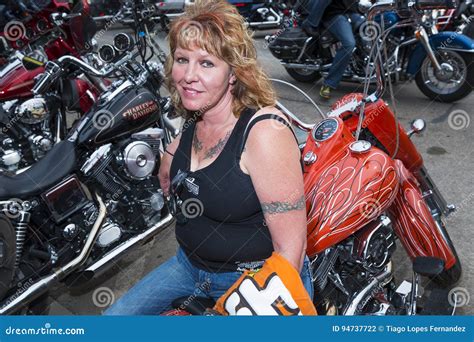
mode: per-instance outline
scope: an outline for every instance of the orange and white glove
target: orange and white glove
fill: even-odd
[[[286,316],[295,315],[317,315],[316,310],[308,293],[305,288],[298,272],[284,257],[274,251],[272,256],[266,260],[261,269],[255,272],[245,271],[242,275],[223,296],[220,297],[213,309],[222,315],[282,315]]]

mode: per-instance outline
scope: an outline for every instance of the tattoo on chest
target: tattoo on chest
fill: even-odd
[[[203,148],[202,142],[198,139],[197,134],[195,133],[193,138],[193,142],[192,145],[196,153],[201,151]]]
[[[225,145],[230,137],[232,131],[228,131],[224,137],[220,139],[219,140],[215,145],[207,149],[205,152],[203,159],[210,159],[219,154],[223,149]],[[193,146],[195,153],[201,152],[204,149],[203,144],[199,139],[197,135],[195,133],[193,142]]]
[[[263,213],[271,214],[275,214],[284,213],[295,210],[301,210],[305,208],[305,199],[304,195],[295,202],[293,203],[283,201],[283,202],[278,201],[267,203],[261,203],[261,205]]]

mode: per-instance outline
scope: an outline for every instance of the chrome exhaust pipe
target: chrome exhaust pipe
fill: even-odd
[[[364,288],[360,292],[353,295],[351,300],[349,304],[347,304],[343,312],[343,315],[355,315],[357,309],[360,304],[365,298],[371,294],[373,289],[380,285],[384,286],[391,280],[393,276],[392,271],[392,263],[390,262],[382,273],[378,275]]]
[[[274,15],[276,19],[274,21],[254,22],[248,22],[248,26],[253,27],[262,27],[271,26],[271,27],[275,26],[279,26],[281,22],[281,16],[276,12],[272,9],[270,7],[269,11]]]
[[[120,257],[131,248],[136,246],[151,238],[164,229],[174,221],[174,217],[169,213],[165,218],[144,232],[126,241],[109,252],[100,259],[83,271],[83,275],[88,279],[92,279],[94,276],[98,276],[108,269],[107,265],[110,265],[111,261]]]
[[[98,194],[95,194],[99,207],[99,214],[92,228],[84,246],[80,254],[74,259],[64,266],[56,270],[51,274],[39,280],[18,296],[14,294],[6,300],[0,310],[0,315],[6,315],[11,313],[40,296],[42,294],[47,291],[47,290],[53,282],[61,280],[75,269],[84,263],[87,259],[95,242],[107,212],[106,207],[101,198]]]
[[[282,65],[285,67],[293,69],[302,69],[311,70],[320,71],[321,69],[320,65],[310,64],[291,63],[281,62],[281,66]]]

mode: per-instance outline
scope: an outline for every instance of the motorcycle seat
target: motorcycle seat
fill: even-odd
[[[188,312],[193,315],[203,315],[204,311],[208,308],[213,308],[215,304],[214,300],[210,298],[203,297],[183,296],[185,297],[180,297],[172,301],[172,307],[175,309],[179,309],[184,310]]]
[[[76,152],[74,143],[66,140],[57,144],[49,151],[47,155],[27,170],[19,174],[11,176],[4,174],[0,174],[0,199],[5,200],[15,198],[22,198],[37,195],[48,189],[56,184],[63,178],[70,174],[76,166]]]

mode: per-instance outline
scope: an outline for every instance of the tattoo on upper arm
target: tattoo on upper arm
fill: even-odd
[[[263,213],[272,214],[286,213],[287,212],[297,210],[301,210],[305,209],[305,198],[303,194],[295,203],[291,203],[286,201],[282,202],[278,201],[267,203],[261,203],[261,205]]]

